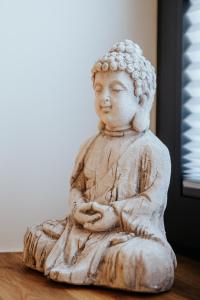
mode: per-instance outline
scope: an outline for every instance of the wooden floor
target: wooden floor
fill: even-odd
[[[189,299],[194,300],[200,300],[200,263],[183,257],[178,257],[178,267],[176,272],[175,283],[171,291],[157,295],[132,293],[115,290],[92,287],[84,287],[68,285],[54,282],[46,278],[40,273],[29,269],[23,266],[21,260],[21,253],[0,253],[0,300],[35,300],[39,299],[44,300],[99,300],[101,299],[106,300],[117,299],[115,300],[146,299],[177,300]]]

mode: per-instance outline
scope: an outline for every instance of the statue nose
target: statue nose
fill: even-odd
[[[105,105],[106,104],[110,103],[110,98],[109,97],[105,97],[104,100]]]
[[[106,95],[102,97],[101,100],[101,106],[105,106],[106,107],[111,105],[111,100],[109,96]]]

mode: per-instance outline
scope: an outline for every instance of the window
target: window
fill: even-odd
[[[188,129],[186,121],[191,114],[185,106],[186,102],[190,106],[189,110],[192,110],[190,99],[194,98],[192,93],[200,88],[194,89],[194,82],[191,83],[191,77],[188,81],[187,73],[190,68],[185,55],[198,46],[184,44],[192,30],[187,26],[192,25],[185,22],[184,16],[188,13],[192,2],[188,0],[158,0],[158,53],[157,66],[158,70],[157,77],[158,81],[157,98],[157,135],[169,149],[172,165],[172,172],[170,186],[168,196],[168,204],[165,216],[165,221],[167,237],[174,248],[176,252],[182,253],[194,257],[199,257],[200,253],[200,196],[183,191],[183,181],[189,178],[188,174],[194,174],[191,168],[186,163],[186,159],[198,170],[196,162],[200,160],[194,155],[200,150],[200,144],[196,145],[198,136],[196,127],[192,127],[193,135],[189,130],[192,124],[196,124],[197,117],[193,117]],[[187,139],[193,139],[194,149],[189,144]],[[198,115],[196,107],[194,110],[194,116]],[[198,150],[185,150],[189,145],[189,148]],[[195,29],[200,26],[195,25]],[[194,53],[191,58],[194,59]]]
[[[182,163],[183,185],[183,194],[189,196],[200,197],[200,0],[189,0],[187,8],[183,15],[183,60],[182,83],[182,148]]]

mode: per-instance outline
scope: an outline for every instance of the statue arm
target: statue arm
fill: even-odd
[[[71,211],[77,207],[85,202],[83,195],[86,189],[86,180],[84,174],[84,160],[87,153],[94,141],[96,140],[97,136],[89,138],[82,146],[81,144],[81,146],[78,154],[76,158],[74,168],[71,177],[70,182],[71,188],[69,196],[69,200]]]
[[[77,208],[78,207],[82,204],[86,202],[85,201],[82,194],[82,191],[77,188],[76,189],[75,187],[71,189],[69,196],[70,212],[73,214]]]
[[[77,223],[84,225],[86,223],[91,222],[95,222],[95,221],[100,219],[101,215],[98,213],[91,213],[90,204],[91,206],[91,204],[84,200],[84,193],[86,190],[86,179],[84,173],[84,163],[85,157],[93,143],[98,138],[98,134],[96,136],[91,138],[87,141],[81,147],[78,155],[75,162],[75,166],[72,174],[70,184],[71,182],[71,188],[69,196],[69,199],[71,215]]]
[[[139,175],[139,190],[138,194],[130,198],[117,201],[112,204],[112,208],[113,207],[118,217],[120,225],[123,231],[131,232],[135,232],[139,228],[152,228],[152,224],[151,219],[157,214],[163,214],[166,205],[167,197],[167,192],[169,184],[171,168],[170,158],[169,153],[166,147],[164,145],[161,149],[159,144],[157,147],[147,147],[143,152],[141,156]]]

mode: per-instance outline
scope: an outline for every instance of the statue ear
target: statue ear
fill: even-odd
[[[146,95],[142,95],[139,100],[138,107],[138,109],[132,121],[132,129],[138,132],[142,132],[148,129],[150,124],[150,111],[149,106],[147,103],[147,97]]]

